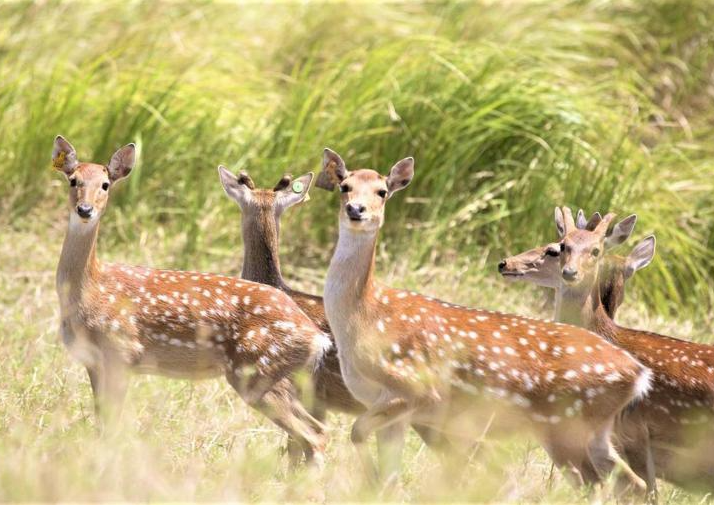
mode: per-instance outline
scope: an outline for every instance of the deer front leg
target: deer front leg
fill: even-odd
[[[397,482],[400,472],[402,455],[405,439],[407,425],[405,421],[400,421],[393,424],[376,432],[379,464],[380,480],[385,483],[387,489]]]
[[[371,484],[376,484],[379,479],[379,473],[372,459],[367,446],[367,441],[371,433],[388,428],[396,424],[403,425],[403,421],[415,408],[402,398],[393,398],[385,401],[379,401],[370,407],[366,412],[359,416],[353,425],[351,433],[351,440],[354,445],[369,480]],[[405,429],[402,425],[400,430],[396,428],[392,431],[383,432],[382,436],[390,449],[383,449],[391,455],[401,450]]]
[[[128,373],[123,363],[106,355],[96,363],[87,367],[94,400],[94,409],[102,432],[114,430],[120,418],[128,384]]]

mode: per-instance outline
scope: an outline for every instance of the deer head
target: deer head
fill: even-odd
[[[499,263],[498,268],[503,277],[509,281],[522,280],[544,287],[553,288],[558,288],[560,281],[560,243],[556,242],[531,249],[515,256],[508,257]]]
[[[562,279],[567,286],[572,287],[581,286],[585,289],[592,288],[597,279],[598,269],[605,251],[622,243],[629,237],[633,230],[636,222],[636,215],[629,216],[615,225],[612,232],[608,234],[608,229],[615,216],[612,212],[601,218],[594,218],[597,224],[588,223],[583,230],[577,226],[568,207],[561,209],[556,207],[555,216],[556,227],[562,239],[561,246],[560,262]]]
[[[499,272],[508,281],[521,280],[543,287],[552,288],[558,288],[560,284],[561,271],[560,262],[561,245],[558,241],[544,246],[537,247],[514,256],[503,259],[498,266]],[[563,232],[567,226],[583,229],[593,230],[602,220],[602,216],[596,211],[590,219],[586,219],[582,208],[578,211],[576,219],[571,221],[569,209],[564,212],[560,209],[556,209],[556,223],[559,233]]]
[[[309,191],[313,176],[311,172],[294,179],[291,174],[285,174],[278,182],[273,189],[257,189],[247,172],[243,171],[234,176],[228,169],[221,165],[218,169],[220,179],[226,194],[238,204],[244,214],[251,215],[261,214],[268,215],[277,220],[286,209],[309,199]]]
[[[135,163],[135,144],[129,144],[116,151],[111,158],[108,165],[78,162],[76,152],[73,146],[61,136],[57,136],[55,140],[52,155],[52,167],[66,175],[69,185],[69,204],[71,216],[77,216],[82,224],[95,223],[103,213],[107,205],[109,191],[113,184],[129,175]]]
[[[614,319],[615,314],[624,299],[625,282],[638,270],[648,265],[651,261],[655,251],[655,236],[648,236],[635,246],[628,256],[624,257],[607,254],[599,269],[598,278],[601,300],[607,314]],[[514,256],[506,258],[499,263],[499,271],[508,281],[521,280],[543,287],[559,289],[562,281],[560,261],[561,243],[552,243],[544,246],[537,247]],[[602,216],[597,212],[587,221],[581,209],[575,222],[577,229],[593,231],[602,220]],[[620,233],[626,231],[626,226],[617,227]],[[618,234],[619,239],[613,239],[613,243],[622,238],[622,234]]]
[[[337,184],[341,193],[340,224],[355,231],[374,232],[382,226],[384,221],[384,212],[386,201],[396,192],[406,187],[411,181],[414,175],[414,159],[410,157],[402,159],[391,168],[387,176],[383,176],[373,170],[363,169],[348,171],[342,158],[335,152],[326,148],[323,157],[323,170],[318,179],[317,185],[325,189],[332,190]]]

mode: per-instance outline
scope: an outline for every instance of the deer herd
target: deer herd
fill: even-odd
[[[326,148],[316,186],[340,192],[338,240],[327,272],[323,298],[291,289],[280,272],[279,225],[284,210],[306,200],[314,175],[284,176],[273,189],[259,189],[245,171],[235,175],[220,165],[218,174],[226,194],[240,206],[244,254],[241,277],[100,262],[96,253],[99,223],[113,185],[130,174],[136,160],[133,143],[118,149],[106,165],[79,161],[72,145],[59,135],[53,144],[52,166],[65,174],[69,188],[69,222],[57,269],[56,286],[60,304],[60,333],[69,353],[87,369],[101,426],[117,422],[131,372],[195,379],[223,376],[243,400],[287,433],[290,468],[305,463],[320,470],[324,464],[327,409],[356,416],[350,436],[370,483],[387,485],[398,479],[402,448],[409,426],[458,474],[480,437],[527,436],[538,443],[575,487],[601,485],[612,473],[617,494],[655,501],[657,477],[687,489],[714,491],[714,347],[620,326],[613,320],[624,299],[625,282],[651,262],[656,248],[654,236],[646,237],[624,257],[609,252],[633,234],[635,214],[617,222],[614,214],[573,215],[569,207],[555,208],[556,241],[503,260],[497,267],[504,279],[525,281],[555,290],[555,320],[549,321],[467,307],[379,283],[375,273],[375,253],[389,198],[412,182],[415,161],[408,157],[396,163],[385,176],[371,169],[348,169],[340,155]],[[373,461],[367,442],[374,432],[378,447],[378,465]]]

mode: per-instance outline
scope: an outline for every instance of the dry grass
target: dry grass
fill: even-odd
[[[342,415],[329,416],[330,436],[326,473],[321,480],[311,473],[286,476],[286,461],[280,454],[285,441],[281,431],[244,405],[224,381],[185,382],[146,376],[135,377],[128,396],[119,434],[106,440],[97,435],[88,380],[82,367],[72,362],[58,335],[58,304],[54,290],[54,271],[64,231],[64,208],[36,208],[22,226],[6,227],[0,252],[0,286],[3,329],[0,335],[0,360],[4,368],[5,385],[0,392],[0,501],[180,500],[301,501],[324,494],[328,500],[382,499],[363,488],[357,460],[347,437],[351,419]],[[466,480],[458,487],[443,478],[439,460],[411,433],[405,453],[402,486],[394,499],[413,501],[573,501],[585,499],[570,488],[556,472],[553,477],[544,451],[522,439],[499,441],[486,439],[466,471]],[[382,276],[395,285],[416,287],[425,292],[477,306],[548,316],[544,292],[503,285],[496,275],[482,277],[479,264],[456,273],[452,268],[434,266],[416,271],[394,261],[394,252],[388,243],[380,259]],[[168,238],[141,249],[130,243],[110,246],[100,237],[100,258],[123,258],[135,263],[159,266],[170,264],[177,239]],[[655,319],[640,307],[630,305],[620,318],[628,323],[692,338],[710,338],[690,324]],[[299,269],[286,257],[285,271],[297,287],[319,293],[324,270]],[[207,270],[236,273],[241,251],[235,250],[234,257],[217,259],[207,266]],[[696,503],[698,499],[664,485],[662,503]]]
[[[500,282],[494,271],[497,257],[552,238],[551,207],[564,204],[640,213],[637,234],[658,233],[658,260],[637,276],[619,318],[625,324],[712,343],[714,250],[713,172],[714,14],[710,0],[587,0],[378,4],[251,4],[175,2],[71,2],[49,1],[0,3],[0,360],[4,378],[0,393],[0,495],[1,501],[304,500],[324,494],[331,500],[380,499],[364,489],[348,436],[350,418],[332,415],[327,472],[319,482],[310,474],[286,476],[282,432],[248,409],[222,380],[193,383],[138,376],[130,389],[119,436],[104,440],[96,435],[89,384],[83,369],[71,360],[59,340],[54,275],[66,223],[64,182],[47,168],[53,135],[66,134],[84,159],[103,162],[118,145],[135,140],[142,154],[137,169],[115,193],[100,236],[100,258],[138,264],[238,274],[241,255],[237,208],[222,195],[214,168],[220,163],[249,170],[260,186],[274,183],[286,168],[297,174],[315,169],[324,144],[341,151],[348,163],[382,168],[408,154],[417,155],[417,175],[411,188],[392,201],[378,260],[382,279],[468,305],[542,316],[550,315],[543,292]],[[520,439],[484,442],[459,487],[442,478],[439,461],[411,433],[404,461],[403,484],[395,499],[413,501],[574,501],[582,499],[551,469],[542,450]],[[313,201],[284,217],[284,274],[296,286],[319,294],[335,233],[334,197],[313,190]],[[662,503],[697,503],[703,499],[664,485]]]

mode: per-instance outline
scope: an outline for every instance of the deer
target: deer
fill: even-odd
[[[556,288],[556,319],[592,329],[613,343],[625,349],[653,371],[653,386],[651,394],[624,412],[616,430],[617,438],[632,469],[645,480],[649,496],[656,500],[656,476],[685,488],[709,491],[714,490],[714,431],[711,424],[714,419],[714,346],[690,342],[646,331],[621,327],[614,322],[614,310],[607,310],[607,302],[615,308],[624,297],[625,282],[653,260],[656,242],[654,236],[648,236],[637,244],[626,257],[606,255],[603,252],[623,242],[630,235],[637,216],[632,215],[614,226],[612,234],[607,231],[615,216],[611,213],[602,218],[597,213],[585,226],[579,218],[576,223],[569,208],[555,209],[556,225],[562,242],[545,246],[547,259],[530,263],[529,269],[540,270],[539,274],[525,273],[517,278]],[[508,258],[505,269],[517,270],[519,261]],[[537,256],[536,248],[519,256]]]
[[[366,443],[372,433],[382,431],[390,445],[385,457],[393,476],[397,475],[406,424],[417,422],[445,432],[462,435],[490,414],[497,414],[499,432],[529,433],[543,445],[549,456],[575,486],[599,483],[615,465],[623,465],[609,439],[617,413],[649,391],[650,371],[622,349],[591,332],[578,327],[452,304],[424,294],[384,286],[375,279],[375,250],[388,199],[411,183],[414,175],[414,158],[405,158],[393,165],[386,177],[371,169],[348,170],[340,155],[329,149],[324,149],[322,170],[315,185],[329,191],[339,186],[340,199],[338,240],[326,276],[324,295],[325,310],[336,344],[343,378],[351,393],[368,408],[354,422],[350,438],[371,482],[379,477]],[[623,469],[637,487],[644,485],[624,464]]]
[[[604,257],[598,277],[601,302],[607,315],[614,321],[617,312],[624,300],[626,283],[636,272],[649,264],[654,254],[655,240],[653,236],[645,239],[636,246],[629,255],[625,257],[609,253]],[[506,281],[512,282],[523,281],[545,288],[558,289],[560,285],[560,242],[553,242],[504,259],[498,263],[498,271]],[[576,225],[582,229],[597,224],[602,218],[599,213],[595,213],[587,221],[581,208],[577,215]],[[635,215],[620,223],[616,229],[622,233],[627,233],[627,228],[634,229]]]
[[[60,335],[71,356],[86,368],[93,392],[96,414],[105,427],[120,415],[130,373],[151,374],[194,380],[223,376],[249,406],[262,413],[301,445],[313,464],[322,467],[325,442],[324,426],[312,417],[299,400],[298,374],[319,368],[332,344],[324,332],[318,329],[287,294],[275,288],[233,277],[209,273],[169,270],[102,262],[97,258],[96,249],[100,220],[107,206],[110,190],[121,180],[129,176],[135,162],[136,150],[134,144],[128,144],[115,152],[107,165],[78,161],[74,147],[61,136],[57,136],[53,145],[52,166],[64,174],[68,184],[69,221],[57,268],[56,287],[60,305]]]
[[[246,170],[242,170],[236,174],[231,173],[224,165],[219,165],[218,170],[220,181],[227,196],[241,208],[241,226],[244,248],[241,278],[251,281],[272,286],[287,293],[318,328],[333,339],[326,316],[322,297],[302,292],[291,288],[282,276],[279,247],[281,217],[286,210],[308,200],[314,174],[310,172],[295,178],[290,174],[284,174],[272,189],[258,188]],[[364,412],[365,407],[355,399],[347,388],[342,377],[336,348],[334,344],[324,355],[323,365],[315,369],[315,402],[311,413],[319,422],[324,422],[326,411],[330,410],[355,415]],[[445,454],[455,452],[449,441],[426,426],[414,425],[415,429],[427,445]],[[288,452],[293,462],[299,455],[295,446],[289,444]]]

